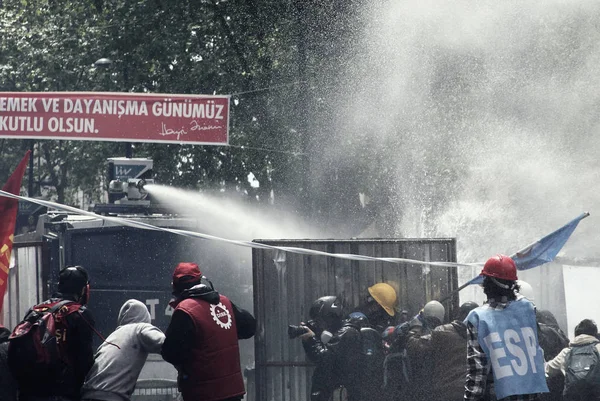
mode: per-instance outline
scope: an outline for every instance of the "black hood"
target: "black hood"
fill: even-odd
[[[210,284],[204,283],[200,283],[182,292],[179,300],[190,298],[199,298],[208,302],[212,304],[219,304],[220,300],[220,296],[218,292],[214,290]]]
[[[0,326],[0,343],[2,343],[6,341],[8,341],[8,337],[10,336],[11,332],[10,330],[4,327]]]

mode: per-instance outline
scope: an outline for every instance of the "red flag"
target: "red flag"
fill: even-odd
[[[0,313],[2,309],[7,284],[10,262],[10,257],[13,246],[14,233],[18,208],[18,200],[6,197],[0,195]],[[23,176],[28,162],[31,151],[28,151],[15,170],[1,190],[17,195],[19,195]]]

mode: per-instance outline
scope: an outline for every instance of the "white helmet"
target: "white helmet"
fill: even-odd
[[[435,300],[432,300],[425,305],[423,309],[423,315],[427,317],[433,317],[437,318],[440,322],[444,322],[445,310],[443,305],[439,302]]]
[[[526,298],[531,301],[534,302],[535,299],[533,290],[532,286],[528,283],[522,280],[517,280],[517,284],[520,288],[519,293]]]

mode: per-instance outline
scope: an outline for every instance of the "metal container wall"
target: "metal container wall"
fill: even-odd
[[[287,334],[287,325],[308,320],[308,310],[315,299],[327,295],[337,295],[343,298],[350,311],[365,299],[368,287],[379,282],[387,282],[396,289],[398,296],[398,310],[405,309],[415,315],[428,300],[440,299],[458,287],[456,268],[431,266],[417,264],[345,260],[331,257],[306,255],[274,250],[253,249],[253,270],[254,310],[258,325],[255,337],[255,394],[249,394],[248,399],[267,401],[309,401],[310,383],[313,367],[306,359],[299,339],[289,340]],[[270,245],[305,248],[332,253],[357,254],[378,257],[394,257],[426,261],[456,261],[456,239],[361,239],[355,240],[261,240],[254,241]],[[458,295],[445,303],[448,318],[458,306]]]
[[[43,284],[41,268],[42,247],[41,243],[14,244],[11,258],[14,257],[9,270],[9,278],[4,302],[3,313],[3,321],[5,326],[11,329],[15,327],[22,319],[29,308],[43,300]]]

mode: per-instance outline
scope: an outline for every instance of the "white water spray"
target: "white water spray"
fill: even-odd
[[[323,234],[312,228],[307,224],[298,220],[294,214],[272,208],[265,210],[258,205],[250,203],[240,195],[238,199],[195,191],[179,189],[161,185],[146,185],[146,189],[160,204],[170,208],[177,213],[193,217],[198,220],[200,230],[205,233],[229,239],[250,241],[256,239],[263,239],[322,238]]]
[[[337,116],[338,130],[322,147],[321,166],[360,163],[366,144],[375,148],[374,155],[394,174],[392,206],[403,214],[396,231],[403,236],[449,236],[457,238],[459,262],[479,262],[498,252],[510,254],[558,228],[584,211],[589,211],[592,216],[581,223],[563,250],[566,257],[597,262],[600,258],[600,231],[595,229],[600,202],[597,187],[600,147],[600,75],[596,72],[600,61],[600,2],[593,0],[565,1],[561,0],[531,1],[408,0],[371,3],[364,11],[365,27],[346,72],[346,81],[355,85],[342,87],[330,97],[340,99]],[[460,281],[465,282],[474,272],[462,273]]]
[[[322,156],[350,163],[348,158],[361,157],[366,132],[370,133],[369,139],[394,172],[395,207],[403,211],[397,230],[404,236],[457,236],[459,261],[464,262],[480,261],[497,252],[511,253],[564,224],[587,209],[593,216],[578,228],[565,250],[568,254],[583,254],[591,258],[600,257],[600,249],[591,245],[600,241],[600,234],[594,228],[594,207],[600,207],[595,181],[599,168],[600,84],[597,66],[600,62],[600,30],[594,16],[600,16],[600,3],[589,0],[570,2],[555,0],[543,2],[524,1],[423,1],[410,0],[402,2],[391,1],[369,6],[363,42],[357,45],[357,63],[350,66],[347,73],[358,85],[354,88],[344,88],[339,98],[357,100],[339,105],[339,136],[332,137]],[[385,148],[395,146],[391,152]]]

